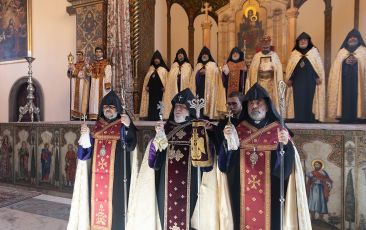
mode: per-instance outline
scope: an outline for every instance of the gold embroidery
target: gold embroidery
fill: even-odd
[[[177,139],[181,139],[186,135],[186,131],[185,133],[183,129],[179,130],[176,134],[176,136],[179,138]]]
[[[178,163],[184,156],[183,154],[179,149],[175,151],[173,148],[170,148],[170,150],[168,154],[168,159],[170,160],[175,159]]]
[[[103,157],[102,157],[100,161],[99,163],[98,161],[98,165],[99,169],[104,170],[105,168],[106,166],[107,168],[107,163]]]
[[[107,214],[106,216],[104,208],[102,204],[100,204],[98,211],[98,213],[96,215],[96,224],[102,225],[106,225],[107,218]]]
[[[260,185],[261,180],[258,179],[257,181],[257,176],[255,175],[251,175],[252,179],[249,179],[248,184],[249,185],[251,185],[251,187],[249,188],[257,190],[257,186],[261,186]]]
[[[177,223],[174,223],[174,226],[170,226],[169,229],[172,230],[181,230],[181,228],[177,226]]]
[[[192,159],[196,160],[200,160],[202,155],[202,154],[206,154],[205,150],[204,139],[203,137],[199,137],[198,133],[196,128],[193,128],[193,131],[191,141],[191,151]]]

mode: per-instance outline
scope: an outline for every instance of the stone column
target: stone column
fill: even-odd
[[[171,55],[172,57],[171,52],[171,5],[167,0],[167,64],[169,67],[171,62],[172,64]]]
[[[212,23],[211,21],[205,21],[201,23],[203,35],[203,46],[205,46],[210,49],[210,43],[211,35],[210,37],[211,33]]]
[[[66,8],[69,15],[76,15],[76,50],[81,50],[85,52],[85,56],[92,57],[94,56],[94,49],[98,46],[102,47],[106,56],[106,46],[107,38],[106,40],[107,26],[107,0],[68,0],[72,5]]]
[[[194,25],[194,11],[192,10],[191,9],[188,13],[189,22],[188,29],[188,55],[189,59],[193,66],[194,62],[194,30],[195,32]]]
[[[224,64],[224,60],[226,53],[226,49],[227,44],[226,40],[227,35],[226,30],[227,27],[226,22],[222,21],[221,22],[219,18],[218,29],[218,58],[217,62],[219,66],[222,66]]]
[[[355,29],[359,29],[359,22],[360,6],[360,0],[355,0],[354,13],[354,27]]]
[[[325,5],[325,9],[324,13],[325,17],[324,30],[325,34],[324,41],[324,61],[325,77],[326,83],[327,85],[329,73],[331,65],[331,59],[332,39],[332,7],[331,0],[324,0]]]
[[[292,49],[294,47],[296,39],[297,27],[297,17],[299,13],[298,8],[294,7],[287,9],[286,14],[287,21],[288,25],[287,34],[287,57],[289,57]]]
[[[229,54],[230,50],[236,46],[236,39],[235,22],[235,15],[233,18],[232,17],[228,23],[228,46],[226,52],[228,56]]]

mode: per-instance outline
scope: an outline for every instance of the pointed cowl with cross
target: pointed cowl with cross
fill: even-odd
[[[242,115],[242,119],[245,120],[251,120],[251,119],[248,113],[248,102],[254,100],[258,100],[262,98],[265,100],[268,108],[265,119],[267,119],[267,123],[269,124],[276,121],[280,123],[281,119],[280,115],[276,109],[268,93],[260,84],[256,83],[248,90],[248,91],[245,95],[243,104]],[[291,136],[294,136],[293,132],[287,127],[285,126]]]
[[[186,106],[189,111],[189,117],[186,118],[186,120],[191,120],[196,118],[196,112],[194,109],[190,108],[190,105],[188,101],[190,101],[195,98],[193,94],[189,88],[187,88],[185,89],[174,96],[171,102],[172,106],[172,107],[168,120],[170,120],[174,121],[174,110],[175,104],[182,104],[186,105]]]

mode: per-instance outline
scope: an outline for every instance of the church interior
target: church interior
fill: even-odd
[[[313,230],[338,229],[366,229],[366,186],[366,53],[358,61],[358,86],[349,92],[355,93],[357,118],[349,122],[338,117],[344,111],[339,106],[341,97],[346,98],[345,94],[340,93],[342,70],[336,69],[341,50],[348,33],[354,29],[358,30],[361,37],[366,40],[366,0],[158,0],[0,0],[0,225],[0,229],[66,229],[68,221],[75,177],[76,157],[81,124],[85,122],[92,129],[100,107],[96,100],[96,111],[91,112],[91,105],[78,100],[81,110],[74,112],[75,98],[85,92],[78,92],[72,82],[70,67],[77,61],[81,50],[87,65],[98,59],[98,47],[102,52],[102,58],[107,62],[109,82],[103,85],[109,89],[113,89],[122,100],[137,128],[137,154],[140,161],[150,140],[154,137],[156,120],[143,117],[142,112],[145,107],[144,92],[153,93],[147,89],[144,80],[154,62],[153,53],[158,50],[169,71],[175,61],[177,50],[183,48],[193,69],[198,65],[200,52],[204,46],[209,48],[221,79],[232,49],[237,46],[243,54],[247,69],[247,81],[257,53],[261,52],[263,40],[269,42],[271,51],[277,54],[283,80],[289,80],[288,68],[299,35],[304,32],[310,36],[313,46],[317,48],[323,78],[321,82],[323,89],[320,97],[316,90],[315,99],[323,112],[310,122],[293,120],[288,111],[282,114],[294,135],[293,139],[299,153],[306,184],[310,184],[310,174],[320,169],[325,172],[327,191],[325,197],[327,209],[324,213],[309,209]],[[213,122],[225,117],[226,110],[219,117],[207,115]],[[99,97],[104,90],[92,88],[96,93]],[[50,162],[45,166],[44,157],[49,157]],[[332,78],[338,70],[340,78]],[[294,113],[302,104],[298,101]],[[172,89],[165,86],[164,93]],[[352,51],[350,55],[356,55],[357,51]],[[75,168],[70,167],[71,161]]]

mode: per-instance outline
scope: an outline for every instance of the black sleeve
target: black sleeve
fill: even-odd
[[[127,133],[126,140],[126,150],[129,151],[133,151],[135,149],[137,142],[137,130],[135,126],[131,120],[131,123],[128,129],[126,129]]]
[[[156,170],[160,170],[164,162],[167,150],[166,149],[162,151],[156,151],[156,156],[154,165],[154,169]]]
[[[289,179],[288,178],[292,172],[294,164],[295,156],[295,150],[291,141],[289,141],[287,145],[284,145],[284,152],[285,150],[284,159],[284,178],[287,179]],[[279,145],[276,151],[275,163],[273,173],[273,175],[279,178],[280,178],[280,148]]]

